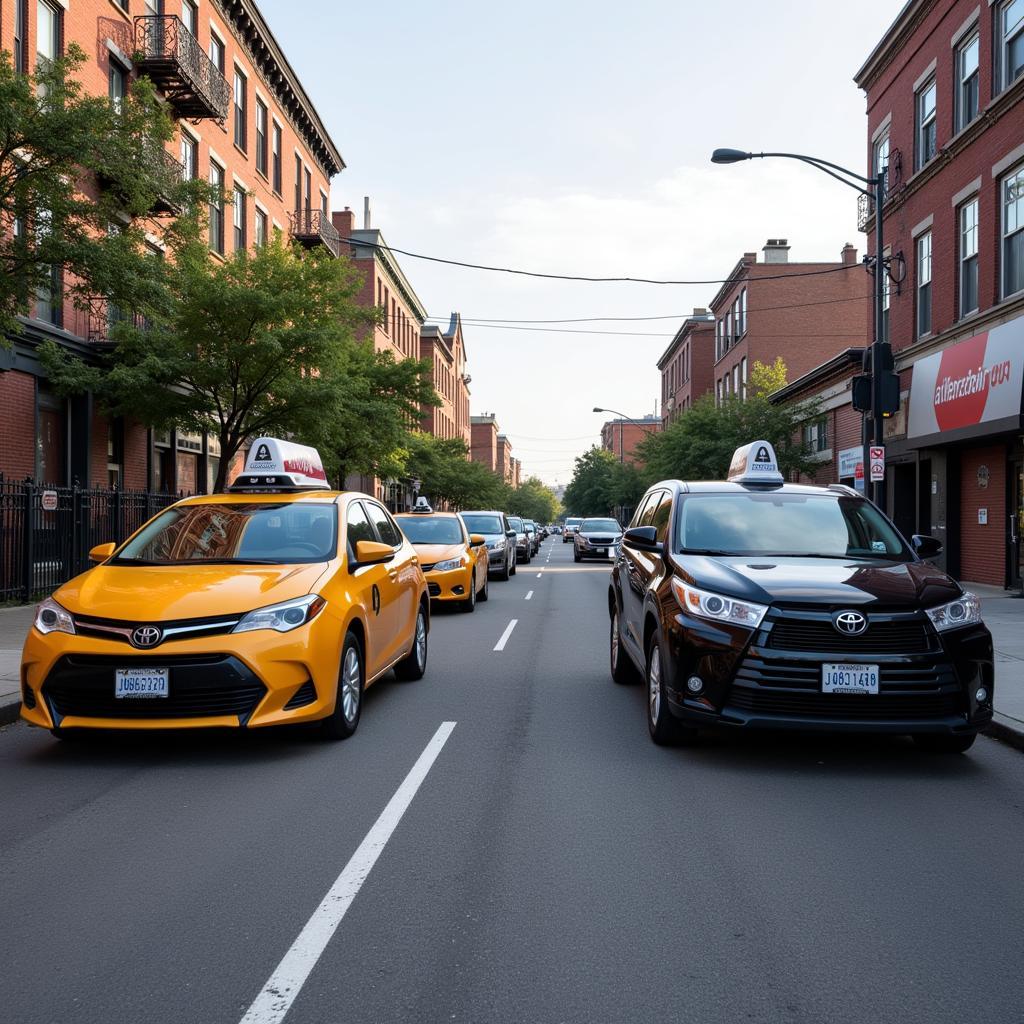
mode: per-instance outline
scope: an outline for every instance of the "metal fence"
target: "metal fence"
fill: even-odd
[[[88,556],[91,547],[101,543],[122,541],[158,512],[179,498],[173,494],[73,487],[49,487],[32,483],[0,480],[0,601],[28,601],[53,591],[66,581],[90,567]]]

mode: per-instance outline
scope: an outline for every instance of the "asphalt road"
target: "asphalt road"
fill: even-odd
[[[606,566],[573,566],[570,547],[556,539],[472,615],[435,615],[427,676],[415,684],[384,681],[368,693],[359,732],[350,742],[328,745],[302,732],[121,738],[66,744],[19,724],[0,734],[0,1019],[17,1024],[234,1024],[285,1019],[288,1024],[359,1022],[742,1022],[1002,1024],[1024,1021],[1024,757],[986,737],[960,758],[926,757],[902,739],[711,736],[698,749],[659,750],[647,738],[641,689],[615,687],[607,673]],[[280,985],[280,963],[300,937],[307,975],[300,985]],[[403,814],[390,802],[419,760],[418,782]],[[424,773],[422,755],[447,721],[451,732]],[[494,650],[513,617],[517,622],[501,651]]]

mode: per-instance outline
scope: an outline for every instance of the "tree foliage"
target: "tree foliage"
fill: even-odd
[[[557,516],[559,511],[559,503],[553,491],[538,478],[534,476],[526,479],[516,488],[508,490],[501,507],[507,512],[544,524],[552,522]]]
[[[481,463],[468,461],[468,448],[461,438],[441,438],[420,432],[410,434],[408,455],[405,461],[405,474],[420,481],[420,493],[436,504],[445,503],[456,510],[474,508],[502,508],[506,490],[502,480]]]

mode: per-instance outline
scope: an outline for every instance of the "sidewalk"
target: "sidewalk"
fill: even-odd
[[[35,604],[0,609],[0,725],[8,724],[17,718],[20,707],[20,670],[21,648],[34,616]]]

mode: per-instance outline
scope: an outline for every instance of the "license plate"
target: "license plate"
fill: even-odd
[[[597,551],[598,555],[603,557],[607,555],[607,549],[605,548],[599,548]]]
[[[166,698],[169,694],[169,668],[115,668],[115,698]]]
[[[879,666],[867,664],[829,663],[822,666],[822,693],[879,694]]]

